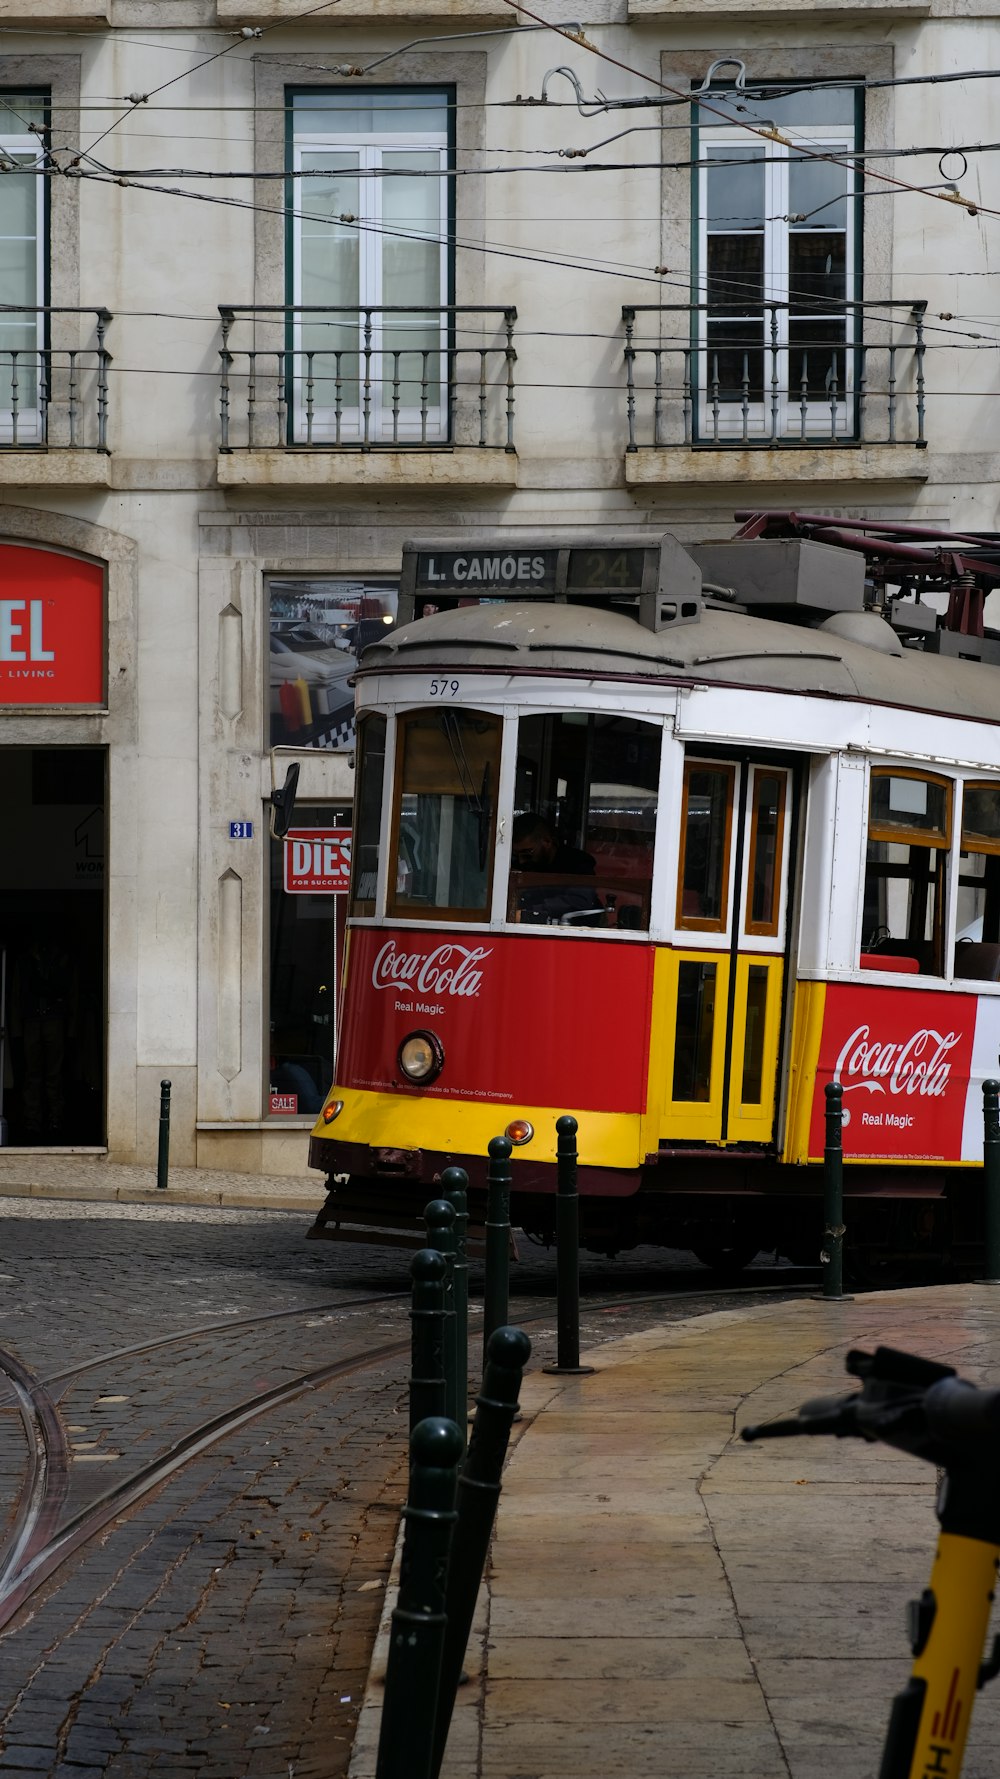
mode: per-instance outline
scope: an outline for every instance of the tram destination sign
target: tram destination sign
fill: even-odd
[[[484,545],[478,541],[456,549],[452,538],[438,546],[420,539],[404,547],[400,594],[400,622],[437,606],[444,608],[476,598],[501,599],[618,596],[634,598],[657,589],[660,566],[660,543],[625,537],[590,543],[555,545],[511,534]]]
[[[550,593],[555,590],[559,551],[554,549],[489,549],[419,553],[416,560],[415,590],[422,592],[474,593],[488,591]]]

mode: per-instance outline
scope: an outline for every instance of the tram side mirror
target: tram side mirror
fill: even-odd
[[[285,840],[293,818],[296,793],[301,764],[297,761],[289,764],[283,786],[274,788],[271,794],[271,805],[270,828],[272,836],[276,839]]]

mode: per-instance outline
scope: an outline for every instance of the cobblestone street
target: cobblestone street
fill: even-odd
[[[335,1779],[346,1773],[394,1545],[405,1480],[409,1255],[392,1250],[307,1242],[304,1210],[0,1198],[0,1345],[35,1391],[8,1386],[0,1399],[0,1775],[122,1779],[198,1774],[199,1779]],[[583,1341],[590,1347],[636,1329],[718,1307],[713,1279],[691,1256],[641,1248],[612,1261],[585,1254],[581,1263]],[[510,1320],[528,1324],[535,1368],[555,1351],[554,1254],[522,1243],[523,1258],[512,1271]],[[52,1405],[43,1468],[31,1475],[32,1411]],[[750,1288],[795,1288],[790,1270],[759,1265],[745,1281]],[[470,1373],[475,1371],[482,1271],[472,1268]],[[77,1535],[78,1549],[53,1545]]]
[[[395,1534],[405,1430],[401,1385],[406,1365],[398,1359],[313,1391],[219,1438],[62,1566],[14,1616],[0,1640],[0,1770],[6,1774],[112,1775],[116,1779],[191,1772],[208,1779],[302,1779],[345,1772]],[[406,1270],[375,1250],[338,1252],[305,1243],[301,1213],[3,1203],[0,1228],[4,1345],[57,1396],[69,1448],[69,1482],[61,1524],[211,1417],[317,1367],[408,1337],[405,1299],[366,1305],[364,1299],[399,1289]],[[25,1475],[25,1440],[18,1408],[7,1395],[0,1420],[0,1484],[5,1528],[9,1533]],[[198,1334],[199,1325],[298,1309],[298,1315]],[[141,1354],[121,1350],[188,1331],[174,1343]],[[90,1361],[91,1370],[57,1379]]]

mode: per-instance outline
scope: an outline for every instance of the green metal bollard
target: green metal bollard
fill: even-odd
[[[490,1335],[499,1327],[506,1325],[508,1317],[510,1234],[510,1197],[512,1174],[510,1159],[513,1145],[508,1137],[499,1136],[490,1140],[488,1147],[487,1187],[488,1191],[485,1231],[483,1361],[485,1370]]]
[[[983,1082],[984,1122],[984,1203],[985,1225],[985,1282],[1000,1282],[1000,1081],[988,1080]]]
[[[161,1081],[158,1141],[157,1174],[157,1189],[167,1190],[168,1185],[171,1081],[166,1079]]]
[[[444,1255],[435,1249],[425,1247],[415,1255],[411,1264],[412,1295],[411,1302],[411,1370],[409,1392],[410,1432],[411,1436],[419,1422],[430,1416],[443,1416],[446,1404],[446,1383],[443,1358],[444,1342],[444,1287],[447,1265]]]
[[[468,1413],[468,1315],[469,1269],[466,1244],[468,1222],[468,1174],[460,1167],[449,1167],[442,1172],[440,1183],[443,1197],[452,1204],[455,1213],[454,1228],[453,1296],[455,1316],[457,1422],[462,1428]]]
[[[843,1157],[842,1150],[843,1090],[840,1082],[829,1082],[825,1088],[826,1110],[826,1131],[824,1157],[824,1237],[820,1259],[823,1267],[823,1299],[843,1299],[843,1242],[845,1231],[843,1220]]]
[[[547,1374],[589,1375],[595,1368],[581,1366],[579,1355],[579,1201],[577,1179],[577,1121],[570,1114],[557,1119],[557,1199],[556,1203],[557,1283],[557,1359],[555,1365],[542,1367]]]
[[[375,1779],[430,1779],[445,1629],[445,1581],[454,1526],[457,1469],[465,1443],[455,1422],[438,1416],[419,1422],[410,1441],[411,1461],[409,1497],[403,1512],[404,1533],[398,1602],[392,1616]]]
[[[446,1268],[443,1284],[444,1293],[443,1348],[444,1375],[446,1382],[446,1415],[458,1423],[459,1411],[457,1388],[457,1376],[458,1366],[454,1296],[455,1235],[454,1230],[455,1214],[454,1207],[447,1199],[439,1198],[429,1202],[424,1211],[429,1247],[438,1251],[445,1260]]]
[[[457,1518],[445,1595],[446,1627],[443,1653],[432,1771],[435,1779],[441,1767],[499,1498],[501,1476],[523,1371],[532,1350],[529,1338],[519,1329],[504,1327],[494,1331],[489,1340],[484,1377],[465,1463],[459,1477]]]

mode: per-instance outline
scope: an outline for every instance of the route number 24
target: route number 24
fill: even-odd
[[[429,683],[429,692],[431,697],[454,697],[460,692],[460,680],[454,679],[433,678]]]

